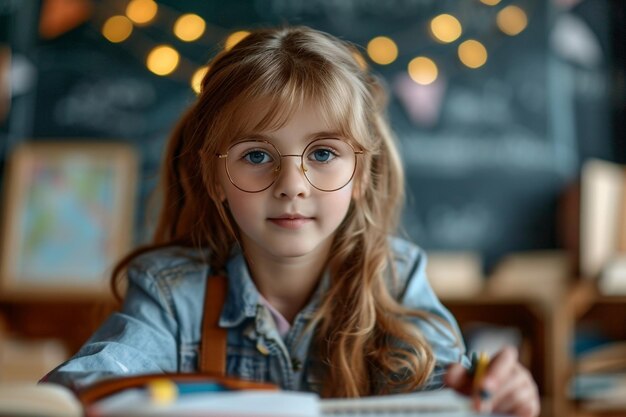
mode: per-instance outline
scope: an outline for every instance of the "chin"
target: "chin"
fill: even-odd
[[[311,247],[296,246],[276,248],[271,250],[274,256],[278,257],[291,258],[295,258],[305,256],[313,252],[315,248]]]
[[[269,241],[261,243],[261,247],[265,247],[268,252],[277,257],[294,258],[300,257],[312,254],[321,248],[323,242],[321,241],[300,237],[296,239],[280,239],[280,241]]]

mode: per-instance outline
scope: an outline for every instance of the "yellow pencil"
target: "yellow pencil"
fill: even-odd
[[[485,352],[481,352],[478,358],[474,369],[473,384],[473,389],[474,393],[478,393],[483,396],[481,388],[482,383],[488,367],[489,363],[489,357]]]

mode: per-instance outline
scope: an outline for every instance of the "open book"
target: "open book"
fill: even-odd
[[[84,415],[105,417],[172,416],[269,417],[304,417],[377,415],[396,416],[412,415],[457,416],[471,416],[469,399],[449,390],[432,391],[355,399],[320,399],[316,394],[299,392],[259,390],[217,391],[203,389],[179,395],[169,401],[156,401],[147,388],[132,388],[123,390],[95,402],[85,409],[71,391],[59,385],[49,384],[0,386],[0,415],[55,417],[80,417]]]

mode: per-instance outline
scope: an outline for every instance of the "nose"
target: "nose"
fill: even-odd
[[[278,176],[273,187],[275,197],[280,198],[287,198],[292,199],[296,197],[305,197],[309,195],[310,191],[310,185],[303,172],[300,155],[283,155],[283,158]]]

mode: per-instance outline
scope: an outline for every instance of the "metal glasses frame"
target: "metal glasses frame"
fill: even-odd
[[[350,183],[353,178],[357,168],[358,160],[357,155],[365,154],[363,150],[358,150],[354,149],[353,145],[346,141],[342,141],[341,139],[330,139],[340,141],[350,146],[355,156],[355,161],[352,173],[346,183],[340,187],[330,190],[326,190],[318,187],[313,184],[306,174],[306,169],[304,166],[304,156],[308,149],[315,143],[324,139],[316,139],[307,145],[301,154],[282,154],[275,145],[268,141],[259,139],[258,140],[253,139],[249,140],[244,140],[232,144],[225,153],[217,153],[216,155],[219,159],[223,159],[227,175],[231,184],[241,191],[251,193],[256,193],[264,191],[271,187],[276,181],[279,175],[276,175],[269,185],[262,189],[255,191],[246,190],[237,185],[232,178],[228,168],[227,158],[230,152],[233,147],[245,142],[255,142],[267,144],[273,148],[280,157],[279,165],[274,171],[278,173],[282,167],[282,158],[287,157],[300,157],[300,169],[309,184],[317,190],[325,192],[332,192],[340,190]]]

